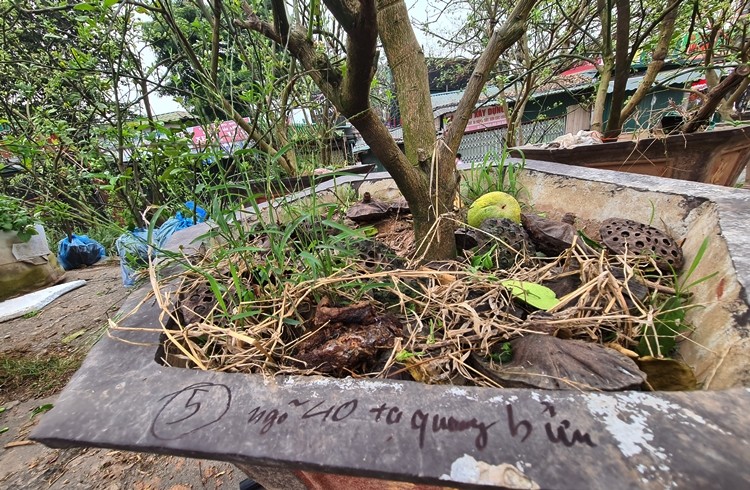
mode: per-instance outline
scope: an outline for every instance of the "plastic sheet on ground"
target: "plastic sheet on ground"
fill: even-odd
[[[18,297],[0,302],[0,323],[11,320],[32,312],[40,310],[56,299],[68,292],[83,286],[87,282],[84,280],[78,280],[66,283],[50,287]]]

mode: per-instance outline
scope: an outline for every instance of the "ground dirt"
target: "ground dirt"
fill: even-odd
[[[88,281],[84,286],[66,294],[38,312],[0,324],[0,442],[0,488],[9,490],[20,489],[59,489],[64,488],[157,490],[236,489],[246,476],[233,465],[211,461],[93,448],[52,449],[28,440],[28,434],[49,408],[54,409],[55,399],[93,344],[106,332],[107,320],[115,315],[130,291],[123,287],[117,262],[110,260],[85,269],[67,272],[63,281],[82,279]]]

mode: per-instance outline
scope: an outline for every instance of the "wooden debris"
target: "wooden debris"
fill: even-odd
[[[36,444],[36,442],[31,440],[20,440],[16,441],[13,441],[2,446],[6,449],[16,447],[32,445]]]
[[[405,198],[401,198],[393,202],[389,203],[389,212],[394,215],[401,215],[410,214],[410,208],[408,202]]]
[[[575,227],[569,223],[547,219],[532,213],[523,213],[521,217],[523,225],[531,240],[535,245],[538,250],[549,256],[556,256],[571,247],[577,235]]]
[[[362,201],[353,205],[347,210],[346,217],[351,220],[357,223],[366,223],[378,221],[388,216],[391,212],[391,205],[382,201],[372,198],[369,192],[365,192]]]

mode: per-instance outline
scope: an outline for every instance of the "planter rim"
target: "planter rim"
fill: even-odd
[[[162,366],[155,361],[159,337],[158,308],[143,290],[132,293],[121,312],[134,312],[119,323],[121,327],[96,345],[55,404],[32,433],[31,438],[53,447],[96,446],[222,460],[242,464],[265,465],[457,487],[560,488],[662,488],[670,486],[689,488],[741,488],[750,485],[750,424],[744,412],[750,407],[750,388],[705,392],[655,392],[589,393],[426,385],[414,382],[290,376],[267,379],[259,375],[196,371]],[[730,248],[745,245],[749,230],[745,222],[750,205],[750,193],[702,184],[526,160],[529,171],[708,199],[717,205],[721,222]],[[734,262],[747,302],[748,259],[742,257]],[[363,177],[349,176],[335,182],[361,182]],[[331,188],[335,183],[327,181],[316,190]],[[374,174],[368,180],[383,179],[387,174]],[[293,196],[298,199],[313,191],[307,190]]]

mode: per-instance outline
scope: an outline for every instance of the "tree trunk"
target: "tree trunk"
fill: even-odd
[[[458,177],[455,167],[455,154],[480,94],[499,55],[519,38],[524,30],[527,17],[536,0],[521,0],[502,27],[494,32],[472,75],[469,85],[441,142],[436,142],[435,129],[424,56],[413,32],[404,0],[377,0],[377,13],[373,1],[324,0],[325,4],[347,33],[347,49],[346,68],[343,72],[333,66],[330,59],[316,51],[312,41],[300,27],[293,27],[285,34],[255,14],[249,5],[243,5],[247,18],[234,24],[260,33],[289,51],[302,65],[324,94],[356,128],[391,175],[411,207],[419,256],[425,260],[454,258],[455,254],[454,222],[451,218],[452,207],[458,186]],[[376,65],[375,45],[379,33],[394,76],[404,126],[405,152],[401,152],[383,123],[369,104],[369,89]],[[274,9],[276,17],[287,15],[280,9]]]
[[[602,29],[602,66],[598,67],[599,77],[599,81],[592,116],[591,131],[603,132],[603,118],[609,84],[614,66],[614,58],[611,41],[611,22],[612,18],[611,3],[609,0],[598,0],[597,4],[601,21]]]
[[[601,133],[603,130],[603,118],[609,84],[614,66],[614,61],[612,57],[603,59],[603,65],[599,69],[599,74],[600,74],[594,106],[592,117],[591,130],[596,131]]]
[[[717,110],[719,112],[722,121],[732,121],[734,118],[734,106],[740,99],[747,89],[750,84],[750,79],[745,78],[735,90],[730,97],[722,101]]]
[[[525,31],[526,20],[537,0],[520,0],[501,28],[495,30],[482,54],[479,58],[451,122],[444,134],[444,140],[453,153],[458,149],[470,116],[473,112],[482,90],[489,78],[490,72],[496,63],[500,55],[517,41]]]
[[[446,226],[450,221],[440,218],[451,213],[458,182],[455,170],[455,152],[445,157],[451,164],[451,168],[440,164],[440,152],[436,152],[436,133],[428,80],[428,72],[423,52],[412,29],[405,1],[378,0],[377,25],[388,27],[379,29],[380,38],[393,75],[400,112],[408,117],[402,117],[402,124],[406,159],[409,165],[420,170],[420,176],[409,180],[408,188],[399,187],[409,203],[414,219],[414,229],[417,255],[427,260],[453,258],[456,252],[453,226]]]
[[[605,129],[605,138],[617,138],[621,132],[622,126],[622,121],[620,118],[623,105],[625,101],[625,91],[630,71],[630,61],[629,57],[630,47],[630,0],[616,0],[617,15],[616,38],[615,61],[615,71],[613,92],[611,97],[609,117]]]
[[[401,114],[409,117],[402,117],[402,124],[406,157],[413,166],[425,163],[418,161],[418,152],[432,155],[436,139],[436,131],[432,110],[427,67],[422,49],[418,42],[411,26],[405,1],[379,0],[377,20],[379,26],[389,26],[385,29],[380,28],[379,33],[388,62],[393,75],[397,98]]]
[[[526,106],[537,82],[536,77],[534,73],[529,72],[523,84],[523,88],[518,95],[513,110],[512,116],[509,120],[508,131],[506,138],[507,146],[520,146],[526,143],[523,134],[523,126],[524,122],[523,118]]]

